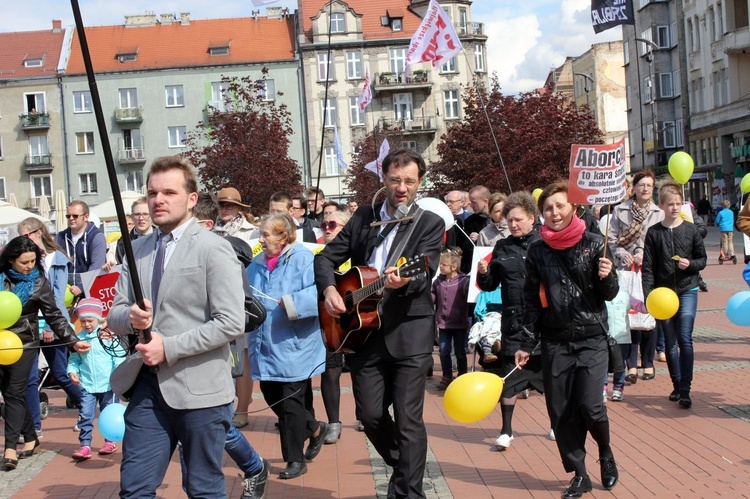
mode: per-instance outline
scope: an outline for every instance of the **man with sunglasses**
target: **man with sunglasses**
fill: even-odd
[[[56,241],[65,251],[72,261],[73,268],[68,280],[71,287],[71,293],[75,296],[83,296],[81,274],[87,272],[101,269],[106,263],[107,244],[104,234],[96,227],[94,223],[89,221],[89,207],[84,201],[74,200],[67,208],[66,216],[68,228],[56,234]]]
[[[147,197],[142,197],[134,201],[131,207],[131,216],[135,224],[133,228],[130,232],[131,241],[134,241],[140,237],[145,236],[151,233],[153,229],[150,215],[148,209]],[[115,257],[118,264],[122,264],[125,258],[125,249],[122,237],[117,243]]]

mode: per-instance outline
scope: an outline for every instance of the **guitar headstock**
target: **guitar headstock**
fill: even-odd
[[[428,267],[427,259],[422,253],[421,255],[417,255],[407,260],[403,256],[397,263],[399,277],[412,277],[426,272]]]

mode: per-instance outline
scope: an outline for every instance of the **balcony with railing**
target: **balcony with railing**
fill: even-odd
[[[429,71],[417,70],[408,75],[404,72],[395,73],[389,72],[379,73],[375,75],[373,87],[376,93],[388,90],[389,91],[424,89],[431,90],[432,83]]]
[[[31,154],[25,156],[24,166],[26,171],[40,171],[51,170],[53,167],[51,161],[51,154]]]
[[[135,108],[117,108],[115,111],[115,121],[118,123],[139,123],[143,121],[143,114],[142,107],[137,107]]]
[[[20,127],[25,130],[33,130],[46,129],[50,128],[50,118],[48,113],[29,113],[27,114],[19,114]]]
[[[750,27],[746,26],[729,32],[724,36],[725,46],[725,51],[727,54],[738,53],[746,53],[749,48],[750,50]]]
[[[431,134],[436,132],[436,120],[434,116],[422,116],[409,119],[395,119],[381,118],[379,121],[379,126],[381,130],[391,130],[400,131],[403,135],[420,134],[426,133]]]
[[[484,36],[485,32],[483,23],[479,22],[468,22],[464,23],[454,23],[454,27],[458,35],[461,36],[477,35]]]
[[[118,151],[118,160],[119,164],[123,165],[138,164],[142,164],[146,162],[145,152],[143,147],[121,147]]]

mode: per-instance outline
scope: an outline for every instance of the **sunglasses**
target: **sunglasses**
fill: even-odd
[[[338,226],[342,226],[343,227],[344,226],[335,221],[329,221],[327,222],[323,222],[322,225],[322,229],[325,230],[335,230]]]
[[[79,218],[80,217],[84,216],[85,215],[77,214],[66,214],[65,217],[67,219],[73,219],[75,220]]]
[[[23,237],[30,238],[31,238],[31,235],[35,233],[40,231],[42,229],[37,229],[35,230],[23,235]]]

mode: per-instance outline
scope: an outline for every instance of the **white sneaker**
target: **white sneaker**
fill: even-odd
[[[606,404],[607,402],[607,391],[605,388],[603,391],[603,403]]]
[[[503,451],[510,447],[512,441],[515,437],[504,434],[501,434],[495,441],[495,445],[498,451]]]
[[[611,400],[614,401],[622,401],[624,397],[623,392],[623,391],[618,389],[614,389],[612,395]]]
[[[549,435],[550,440],[554,441],[556,440],[554,431],[555,430],[551,429]]]

